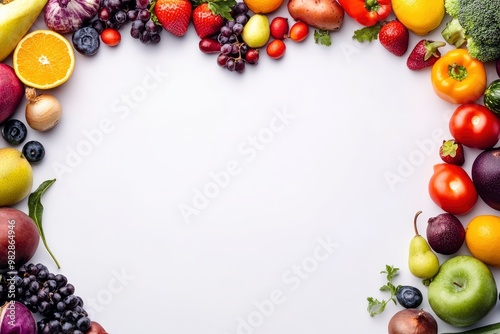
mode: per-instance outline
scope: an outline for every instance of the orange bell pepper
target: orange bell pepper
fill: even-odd
[[[431,76],[433,88],[437,95],[444,100],[452,103],[461,104],[473,102],[480,98],[483,94],[486,88],[487,80],[486,70],[484,64],[480,61],[471,57],[466,49],[455,49],[448,52],[444,55],[433,65]]]

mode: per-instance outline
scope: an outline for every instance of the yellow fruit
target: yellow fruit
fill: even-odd
[[[473,218],[466,227],[466,233],[465,240],[467,247],[472,255],[486,264],[495,267],[500,267],[500,217],[493,215],[480,215]]]
[[[0,151],[0,207],[9,206],[19,202],[29,195],[32,189],[33,181],[33,177],[32,168],[30,164],[19,150],[12,148],[2,148]]]
[[[40,89],[49,89],[57,87],[67,81],[71,76],[73,72],[75,64],[75,60],[73,48],[67,39],[60,34],[50,30],[36,30],[25,36],[19,43],[14,51],[13,60],[13,66],[16,73],[20,80],[27,86]]]
[[[244,2],[251,11],[256,14],[267,14],[272,12],[278,9],[284,1],[285,0],[244,0]]]
[[[0,62],[4,60],[14,49],[36,20],[47,2],[47,0],[13,0],[9,2],[4,1],[4,5],[0,3]]]
[[[444,0],[392,0],[393,11],[398,20],[408,29],[414,33],[421,36],[426,35],[439,26],[443,19],[445,13]]]
[[[244,42],[251,48],[259,48],[267,44],[267,43],[270,38],[270,24],[267,16],[260,14],[254,14],[250,18],[246,24],[241,36]]]

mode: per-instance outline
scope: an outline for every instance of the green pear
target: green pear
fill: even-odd
[[[5,1],[5,4],[0,0],[0,62],[7,58],[34,23],[42,11],[48,0],[12,0],[9,2]]]
[[[241,36],[243,40],[249,47],[254,48],[259,48],[265,45],[268,41],[270,37],[270,24],[268,19],[266,15],[260,14],[253,14],[248,21],[244,27],[243,31]]]
[[[414,227],[415,235],[410,242],[408,264],[410,272],[415,276],[420,278],[427,279],[434,277],[437,273],[439,269],[439,260],[435,253],[434,253],[425,239],[418,233],[417,224],[417,218],[422,211],[418,211],[414,218]]]

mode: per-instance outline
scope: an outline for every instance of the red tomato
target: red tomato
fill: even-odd
[[[119,31],[115,29],[111,28],[107,28],[102,31],[101,36],[102,41],[107,45],[111,46],[115,46],[119,44],[121,40],[121,35]]]
[[[284,42],[281,40],[277,39],[270,42],[267,46],[266,51],[269,56],[273,59],[279,59],[284,56],[286,50],[286,46]]]
[[[449,127],[450,132],[454,139],[466,146],[483,150],[494,147],[500,139],[500,118],[483,105],[472,103],[469,103],[458,106],[450,118]]]
[[[467,213],[473,208],[477,201],[478,195],[474,185],[471,179],[465,170],[459,166],[445,163],[434,165],[434,173],[430,179],[428,188],[431,199],[441,208],[445,211],[449,213],[458,215]]]
[[[292,25],[292,26],[289,33],[289,37],[294,41],[299,42],[303,42],[301,41],[305,40],[309,33],[309,29],[308,25],[300,21],[299,21]]]

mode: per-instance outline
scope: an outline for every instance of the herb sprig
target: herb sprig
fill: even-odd
[[[60,265],[59,263],[48,246],[44,233],[42,225],[42,217],[44,208],[41,202],[41,197],[45,192],[57,179],[53,179],[42,182],[39,186],[34,192],[29,195],[28,199],[29,215],[35,223],[37,227],[39,234],[46,249],[56,264],[58,269],[60,269]]]
[[[387,283],[378,290],[383,291],[388,291],[390,294],[390,298],[386,300],[379,300],[373,297],[367,297],[368,305],[368,311],[372,317],[378,314],[381,314],[385,309],[388,303],[391,301],[397,304],[396,294],[398,289],[400,288],[400,285],[396,286],[392,283],[393,278],[398,274],[399,268],[392,266],[386,265],[386,269],[380,272],[380,274],[386,274]]]

